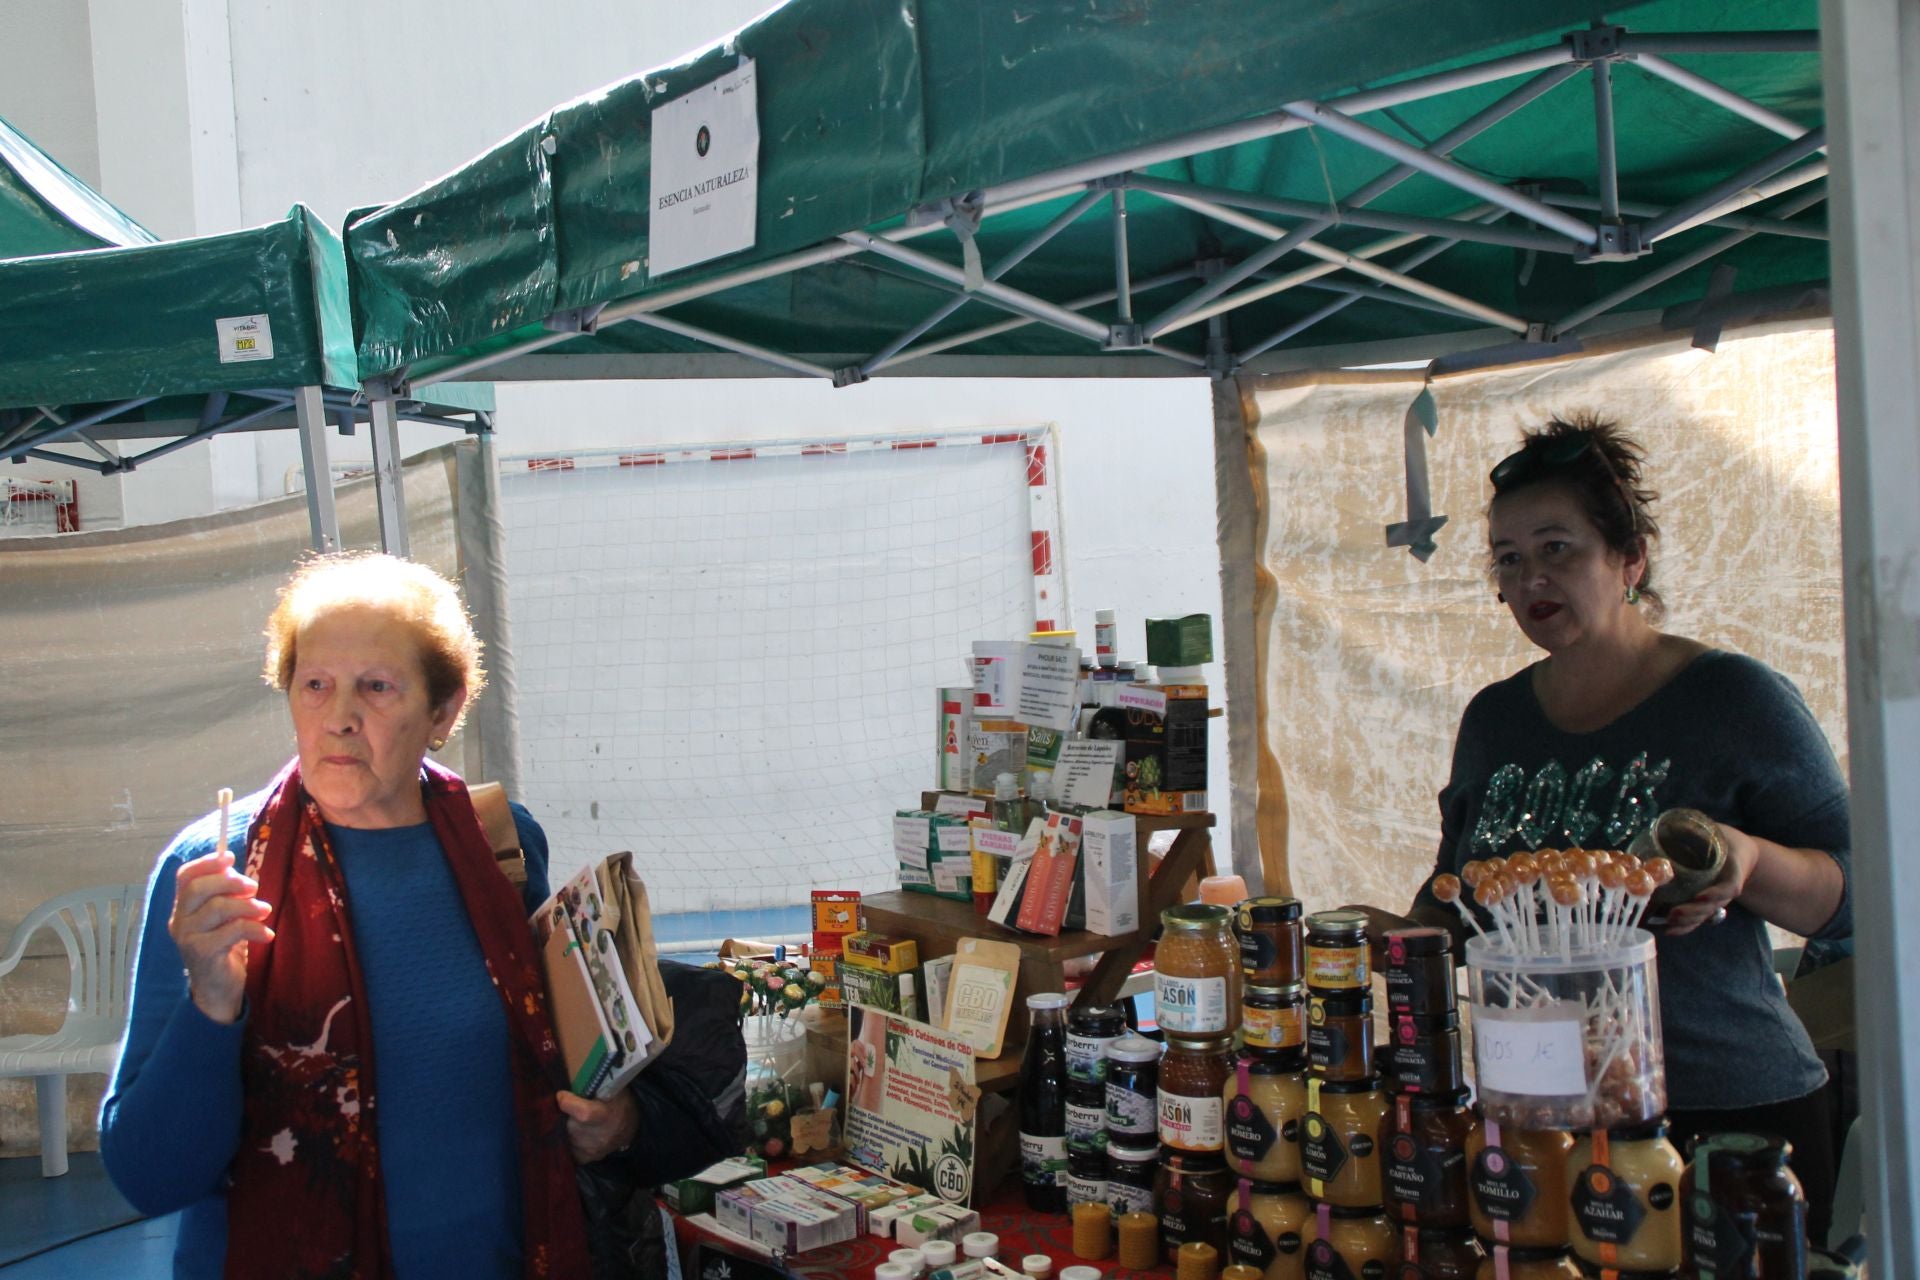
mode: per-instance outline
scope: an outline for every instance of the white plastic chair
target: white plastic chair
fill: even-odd
[[[30,913],[15,932],[0,960],[0,979],[18,967],[35,932],[51,927],[65,947],[71,975],[66,1019],[54,1034],[0,1036],[0,1078],[30,1076],[35,1079],[43,1177],[59,1177],[68,1171],[65,1078],[71,1074],[111,1072],[128,1019],[130,971],[144,900],[144,885],[128,884],[84,889],[49,900]]]

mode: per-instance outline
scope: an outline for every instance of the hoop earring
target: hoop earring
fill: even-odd
[[[1635,605],[1639,602],[1640,597],[1640,593],[1636,585],[1631,585],[1626,589],[1625,596],[1625,603],[1630,606]]]

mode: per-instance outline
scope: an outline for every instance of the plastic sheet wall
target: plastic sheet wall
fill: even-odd
[[[244,795],[262,786],[291,754],[292,734],[283,699],[261,682],[262,629],[281,582],[308,545],[305,499],[295,497],[207,517],[118,531],[0,542],[0,832],[0,946],[29,911],[45,899],[88,885],[147,881],[158,854],[178,830],[210,809],[219,786]],[[467,520],[458,473],[477,451],[471,443],[443,447],[411,459],[404,471],[413,556],[451,575],[470,567],[455,541]],[[61,1021],[68,977],[58,937],[43,930],[20,968],[0,982],[0,1035],[51,1032]],[[32,1082],[0,1079],[0,1156],[36,1150]],[[378,547],[377,519],[370,479],[337,490],[343,539],[351,547]],[[89,1145],[103,1079],[76,1076],[68,1085],[71,1129],[76,1147]],[[478,709],[441,759],[470,777],[482,776]]]
[[[1384,544],[1383,525],[1404,519],[1402,417],[1424,382],[1424,371],[1360,372],[1244,383],[1254,499],[1259,508],[1253,617],[1261,707],[1258,822],[1263,856],[1282,850],[1292,888],[1312,910],[1358,900],[1402,910],[1433,865],[1440,827],[1436,794],[1446,781],[1457,720],[1475,691],[1539,658],[1495,599],[1484,530],[1489,468],[1516,447],[1521,426],[1587,407],[1621,422],[1648,447],[1663,534],[1653,574],[1670,607],[1665,630],[1754,655],[1797,683],[1845,765],[1846,733],[1832,340],[1829,328],[1780,327],[1729,334],[1714,352],[1694,349],[1684,336],[1570,360],[1454,376],[1433,383],[1439,429],[1428,445],[1434,511],[1451,517],[1428,563]]]

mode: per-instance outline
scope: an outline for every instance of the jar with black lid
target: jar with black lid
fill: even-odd
[[[1108,1204],[1107,1158],[1105,1149],[1094,1150],[1069,1147],[1068,1158],[1067,1203],[1071,1206],[1084,1203]]]
[[[1470,1212],[1474,1228],[1483,1238],[1517,1248],[1563,1250],[1568,1247],[1572,1226],[1566,1160],[1575,1143],[1572,1133],[1564,1130],[1522,1130],[1487,1119],[1483,1113],[1468,1139]]]
[[[1264,986],[1287,986],[1302,983],[1304,966],[1302,920],[1303,907],[1299,900],[1285,897],[1257,897],[1241,902],[1235,911],[1235,929],[1241,955],[1243,974],[1247,982]]]
[[[1160,1162],[1160,1153],[1157,1146],[1146,1148],[1126,1147],[1115,1142],[1109,1144],[1106,1154],[1106,1199],[1113,1211],[1114,1218],[1130,1212],[1153,1212],[1155,1182]]]
[[[1401,1265],[1397,1280],[1476,1280],[1479,1267],[1486,1255],[1475,1235],[1470,1230],[1402,1227]]]
[[[1298,1130],[1307,1110],[1307,1083],[1304,1073],[1304,1049],[1277,1052],[1244,1051],[1239,1057],[1223,1091],[1226,1105],[1226,1154],[1229,1165],[1239,1176],[1258,1182],[1289,1183],[1302,1178]]]
[[[1105,1086],[1106,1124],[1110,1142],[1125,1146],[1157,1148],[1158,1067],[1163,1046],[1144,1037],[1130,1036],[1115,1042],[1107,1050],[1108,1074]]]
[[[1112,1043],[1129,1034],[1124,1012],[1116,1005],[1086,1008],[1071,1008],[1068,1014],[1066,1044],[1066,1069],[1068,1082],[1105,1083],[1107,1069],[1106,1052]]]
[[[1231,1037],[1192,1039],[1170,1036],[1159,1069],[1157,1104],[1159,1141],[1164,1148],[1184,1154],[1222,1155],[1225,1139],[1225,1086],[1234,1073],[1235,1056]]]
[[[1308,1000],[1308,1026],[1306,1036],[1309,1068],[1323,1080],[1342,1083],[1370,1079],[1373,1074],[1373,1030],[1371,994],[1366,989],[1331,993],[1314,992]]]
[[[1682,1266],[1682,1207],[1679,1201],[1684,1172],[1683,1162],[1668,1136],[1665,1118],[1640,1126],[1593,1131],[1579,1136],[1567,1162],[1574,1228],[1571,1242],[1578,1260],[1618,1271],[1672,1271]]]
[[[1244,990],[1241,1032],[1243,1043],[1248,1049],[1285,1050],[1304,1046],[1305,1038],[1307,997],[1303,983],[1282,987],[1246,986]]]
[[[1189,1241],[1201,1241],[1213,1246],[1222,1259],[1228,1252],[1228,1219],[1236,1181],[1219,1157],[1165,1152],[1155,1183],[1154,1200],[1160,1219],[1163,1256],[1172,1263],[1180,1245]]]
[[[1306,982],[1311,989],[1325,991],[1368,990],[1371,982],[1367,917],[1359,911],[1345,909],[1317,913],[1307,918],[1306,955]]]
[[[1422,1017],[1401,1011],[1391,1014],[1389,1020],[1389,1039],[1383,1054],[1391,1088],[1401,1092],[1450,1094],[1464,1086],[1458,1013],[1450,1012]]]
[[[1308,1079],[1309,1110],[1301,1125],[1301,1161],[1306,1191],[1317,1200],[1340,1207],[1376,1207],[1384,1204],[1379,1136],[1389,1111],[1387,1096],[1370,1081],[1334,1083]]]
[[[1105,1084],[1091,1081],[1070,1081],[1067,1087],[1065,1119],[1067,1147],[1070,1156],[1075,1150],[1104,1152],[1108,1140]]]
[[[1385,952],[1384,982],[1389,1010],[1423,1016],[1451,1012],[1457,1005],[1450,936],[1443,930],[1427,926],[1388,931],[1384,936]]]
[[[1685,1207],[1684,1266],[1692,1274],[1712,1273],[1717,1280],[1804,1275],[1807,1263],[1806,1204],[1800,1183],[1788,1165],[1792,1144],[1778,1138],[1739,1133],[1714,1135],[1700,1141],[1682,1179],[1682,1202]]]
[[[1466,1230],[1471,1226],[1467,1146],[1476,1121],[1468,1104],[1469,1092],[1463,1089],[1447,1095],[1394,1095],[1381,1139],[1383,1184],[1391,1216],[1424,1229]]]

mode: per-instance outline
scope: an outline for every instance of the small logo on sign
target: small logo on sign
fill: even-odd
[[[712,137],[709,127],[703,124],[697,131],[695,141],[697,155],[704,159],[711,149]]]

